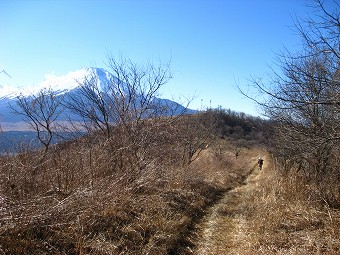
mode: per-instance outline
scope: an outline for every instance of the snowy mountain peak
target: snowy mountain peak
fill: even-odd
[[[80,84],[84,83],[86,79],[90,79],[95,78],[99,84],[101,88],[103,83],[107,84],[110,80],[114,79],[113,75],[104,69],[102,68],[88,67],[75,71],[74,71],[62,76],[48,75],[45,76],[45,80],[39,84],[39,88],[38,91],[43,88],[51,88],[55,91],[62,93],[70,91],[80,86]]]
[[[27,96],[32,94],[36,94],[42,89],[51,89],[59,93],[64,93],[74,89],[84,82],[86,78],[94,78],[98,81],[101,88],[110,81],[117,79],[114,76],[104,69],[102,68],[88,67],[76,71],[70,72],[67,75],[57,76],[53,74],[46,74],[44,80],[36,86],[26,87],[16,87],[5,84],[6,85],[0,85],[0,98],[14,98],[20,95]]]
[[[85,92],[79,89],[80,85],[84,84],[88,81],[94,84],[99,91],[104,93],[102,95],[112,96],[113,94],[124,97],[126,94],[128,101],[130,90],[125,82],[117,80],[119,79],[104,69],[100,68],[89,67],[76,71],[74,71],[62,76],[58,76],[51,74],[45,75],[45,80],[34,87],[21,87],[2,86],[0,85],[0,116],[3,120],[2,125],[2,129],[4,123],[13,123],[22,121],[21,116],[14,115],[8,107],[10,105],[15,106],[16,97],[20,95],[26,97],[37,93],[43,89],[48,89],[50,88],[59,95],[63,95],[64,99],[77,98],[86,98]],[[152,107],[149,110],[155,109],[155,112],[158,112],[164,115],[174,115],[184,113],[193,113],[193,111],[184,107],[177,103],[170,100],[153,97]],[[58,120],[65,121],[71,120],[81,121],[78,116],[69,109],[64,109],[62,114],[58,118]],[[138,107],[143,95],[136,95],[134,90],[133,99],[131,100],[136,100],[134,107]],[[7,125],[7,130],[9,130],[11,124]]]

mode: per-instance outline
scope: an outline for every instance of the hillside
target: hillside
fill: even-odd
[[[313,251],[328,254],[337,254],[339,250],[338,234],[339,211],[316,201],[317,192],[302,181],[297,185],[298,175],[287,178],[275,163],[264,147],[262,130],[256,129],[256,122],[252,122],[252,129],[248,130],[245,124],[257,119],[247,119],[241,114],[224,115],[219,111],[208,111],[199,114],[174,118],[144,119],[126,126],[114,126],[110,137],[100,131],[50,147],[48,151],[23,151],[17,155],[0,157],[0,251],[4,254],[186,254],[224,254],[214,252],[221,248],[221,244],[229,246],[225,254],[271,254],[288,251],[292,254],[308,254]],[[265,168],[260,174],[257,168],[258,156],[265,156]],[[238,126],[233,127],[222,121],[230,118],[236,120],[239,115]],[[223,229],[228,217],[229,227]],[[308,246],[303,242],[307,237],[309,241]],[[222,227],[222,232],[216,231],[216,227]],[[283,234],[285,242],[279,241]],[[307,197],[314,194],[313,200]]]
[[[47,154],[42,151],[24,151],[18,155],[1,157],[1,225],[0,248],[6,254],[125,254],[173,254],[182,250],[185,244],[191,245],[186,239],[195,223],[204,215],[205,209],[211,205],[227,190],[241,183],[247,174],[248,169],[240,167],[236,162],[234,146],[226,140],[218,141],[218,147],[213,146],[214,136],[210,127],[209,115],[203,114],[196,116],[184,116],[180,118],[166,118],[158,120],[143,120],[143,125],[133,133],[131,127],[115,127],[114,138],[108,140],[105,134],[98,133],[51,147]],[[246,149],[240,159],[252,152]]]

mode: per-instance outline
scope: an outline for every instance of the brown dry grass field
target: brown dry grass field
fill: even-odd
[[[312,187],[306,185],[296,176],[285,176],[281,174],[275,161],[263,148],[243,148],[236,159],[234,149],[228,140],[222,139],[203,150],[199,157],[189,165],[176,164],[176,156],[170,165],[155,161],[144,168],[142,172],[132,178],[125,172],[112,172],[110,167],[113,163],[101,146],[90,148],[86,144],[78,143],[66,145],[61,149],[53,151],[42,160],[38,154],[25,153],[0,158],[0,254],[156,254],[340,254],[339,236],[340,222],[340,210],[330,208],[325,202],[319,200]],[[256,160],[259,155],[265,155],[265,167],[261,172],[257,169]]]
[[[313,189],[299,181],[298,176],[282,176],[276,167],[271,156],[266,153],[264,169],[260,171],[256,166],[243,185],[237,187],[226,193],[224,197],[212,207],[197,228],[195,236],[197,244],[192,254],[291,254],[340,254],[340,210],[332,209],[323,201],[317,202],[313,196]]]

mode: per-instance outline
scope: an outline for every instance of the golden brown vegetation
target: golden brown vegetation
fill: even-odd
[[[260,187],[254,190],[249,207],[250,219],[254,224],[249,231],[248,236],[252,236],[250,252],[255,250],[259,253],[300,254],[339,254],[339,236],[340,178],[339,163],[340,134],[339,117],[340,108],[339,43],[340,7],[338,1],[328,0],[314,0],[310,2],[311,11],[306,20],[296,19],[296,30],[301,39],[302,50],[297,52],[285,50],[278,57],[277,65],[281,71],[273,71],[265,78],[253,78],[252,83],[259,93],[259,97],[253,96],[247,96],[257,102],[272,123],[271,151],[276,157],[274,165],[275,170],[270,171],[267,179],[262,180]]]
[[[162,126],[160,121],[146,121],[143,125],[143,136],[138,131],[125,133],[125,129],[115,128],[112,136],[109,141],[106,136],[99,133],[70,142],[51,147],[48,153],[37,151],[28,151],[12,156],[1,157],[1,177],[0,253],[6,254],[177,254],[185,252],[186,248],[193,245],[187,237],[198,219],[202,217],[206,208],[217,200],[224,191],[239,184],[247,174],[247,169],[237,165],[233,146],[225,140],[220,141],[219,148],[223,147],[223,151],[209,149],[210,153],[202,153],[193,163],[184,155],[191,155],[193,146],[196,154],[206,147],[206,139],[197,129],[206,129],[205,125],[194,121],[194,117],[190,117],[190,126],[180,122],[170,125],[168,119]],[[185,140],[183,134],[200,134]],[[185,131],[191,127],[192,132]]]
[[[0,157],[0,254],[192,254],[197,244],[193,232],[211,207],[236,188],[243,185],[246,178],[256,167],[256,158],[265,151],[252,148],[256,138],[263,139],[262,130],[246,133],[244,127],[232,130],[215,131],[215,112],[193,116],[148,120],[143,121],[139,126],[113,127],[110,138],[99,132],[68,142],[50,147],[48,153],[41,151],[22,151],[18,155]],[[285,169],[276,161],[271,165],[266,161],[264,170],[254,181],[254,188],[248,189],[237,200],[233,198],[224,207],[225,215],[236,215],[245,219],[242,228],[228,228],[228,233],[218,237],[226,242],[234,240],[227,254],[274,254],[308,254],[312,253],[337,254],[339,250],[339,211],[335,206],[339,200],[339,182],[332,180],[327,187],[324,181],[321,188],[300,172]],[[324,199],[324,190],[332,190],[334,204],[328,204],[329,199]],[[244,118],[243,123],[248,123]]]
[[[301,174],[295,173],[288,175],[282,173],[282,168],[276,163],[269,163],[268,159],[263,171],[255,171],[247,180],[245,185],[232,190],[211,210],[214,217],[209,216],[198,228],[199,236],[197,242],[197,249],[191,254],[302,254],[339,254],[340,248],[340,213],[339,209],[333,208],[322,199],[322,195],[316,187],[307,182]]]
[[[296,173],[286,174],[282,174],[279,164],[273,164],[274,169],[268,169],[257,187],[249,196],[249,200],[254,202],[249,204],[249,213],[252,224],[247,227],[251,241],[250,250],[260,254],[339,254],[340,250],[340,213],[339,209],[330,207],[326,200],[322,199],[319,189],[307,182],[303,176]]]

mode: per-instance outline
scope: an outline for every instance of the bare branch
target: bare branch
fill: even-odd
[[[43,89],[36,95],[32,95],[28,97],[22,95],[18,96],[16,106],[11,106],[11,108],[15,114],[23,116],[26,121],[35,131],[38,139],[45,149],[46,154],[52,141],[53,135],[56,130],[55,123],[56,119],[58,118],[62,111],[62,96],[57,94],[51,89]]]

